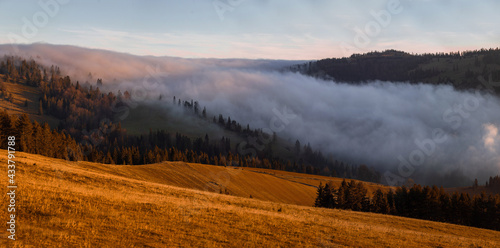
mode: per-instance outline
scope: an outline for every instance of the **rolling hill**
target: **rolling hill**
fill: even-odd
[[[348,58],[329,58],[289,67],[291,70],[318,77],[356,84],[375,80],[432,84],[446,84],[453,85],[456,89],[471,90],[484,89],[499,93],[497,82],[500,78],[500,50],[491,48],[472,51],[465,51],[453,53],[419,54],[412,54],[395,50],[387,50],[380,52],[371,52],[363,54],[354,54]]]
[[[35,120],[40,123],[47,122],[50,126],[54,128],[58,125],[59,121],[58,119],[48,115],[38,115],[39,105],[39,100],[41,96],[41,92],[38,88],[29,86],[23,84],[8,82],[5,81],[5,76],[0,74],[0,82],[5,88],[7,93],[13,95],[13,101],[11,102],[8,101],[6,96],[0,98],[0,108],[6,110],[9,114],[13,114],[20,115],[25,113],[29,116],[31,120]],[[28,106],[24,106],[27,100]]]
[[[173,162],[139,166],[121,166],[82,162],[71,162],[18,152],[16,156],[17,203],[17,241],[1,239],[4,247],[111,247],[176,247],[180,246],[201,247],[376,247],[498,247],[500,243],[499,232],[488,230],[377,214],[299,206],[290,203],[307,205],[314,196],[314,182],[338,179],[259,169],[245,169]],[[2,216],[6,216],[7,195],[3,193],[2,206]],[[219,191],[221,186],[228,191],[229,195],[209,191]],[[0,156],[1,163],[6,164],[6,156]],[[6,189],[7,181],[2,179],[2,186]],[[3,237],[8,236],[3,229]]]

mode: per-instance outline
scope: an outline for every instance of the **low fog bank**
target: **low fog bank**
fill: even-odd
[[[340,159],[376,167],[383,173],[389,171],[401,179],[413,178],[418,183],[452,186],[462,185],[469,186],[475,177],[483,184],[489,176],[500,174],[500,136],[498,129],[500,122],[500,100],[495,96],[474,92],[459,92],[448,86],[412,85],[405,83],[375,82],[359,85],[352,85],[320,80],[296,73],[277,70],[297,61],[189,59],[166,57],[142,57],[125,54],[67,46],[39,45],[13,46],[0,45],[0,53],[13,54],[32,58],[47,65],[55,64],[60,66],[63,73],[68,74],[82,82],[88,79],[88,73],[92,73],[94,82],[101,77],[107,90],[128,89],[140,99],[142,104],[171,104],[170,101],[154,101],[161,95],[168,99],[174,96],[183,100],[197,100],[202,107],[206,105],[210,116],[220,113],[243,124],[249,123],[251,127],[275,131],[278,136],[294,142],[298,138],[302,144],[310,143],[316,149]]]
[[[189,59],[174,57],[137,56],[129,54],[97,49],[92,49],[66,45],[56,45],[35,43],[31,45],[9,45],[11,44],[0,45],[0,54],[5,55],[12,55],[35,59],[38,62],[47,66],[56,65],[63,69],[65,74],[70,76],[74,79],[85,82],[91,72],[93,83],[99,78],[106,82],[121,81],[132,81],[137,82],[145,77],[160,77],[170,73],[177,75],[182,74],[189,74],[199,70],[209,70],[217,68],[236,69],[243,69],[250,70],[255,69],[267,71],[278,70],[285,67],[306,62],[308,61],[275,60],[225,59]]]

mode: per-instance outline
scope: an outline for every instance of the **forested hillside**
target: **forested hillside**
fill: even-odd
[[[479,89],[500,91],[494,83],[500,81],[500,49],[484,49],[471,51],[428,54],[410,54],[402,51],[388,50],[381,52],[372,52],[364,54],[354,54],[347,58],[329,58],[290,67],[291,70],[322,78],[333,79],[340,82],[357,83],[373,80],[436,84],[449,84],[458,89]]]
[[[17,84],[35,88],[40,92],[37,115],[41,117],[57,118],[59,122],[56,130],[50,128],[47,124],[31,121],[27,115],[16,116],[3,112],[1,116],[2,130],[0,134],[4,136],[15,134],[19,142],[16,148],[22,151],[71,160],[82,160],[112,164],[125,164],[132,165],[154,163],[162,161],[180,161],[227,166],[227,165],[274,169],[330,176],[338,176],[376,182],[380,181],[380,173],[365,165],[355,166],[333,159],[328,159],[319,151],[314,150],[310,144],[303,144],[298,140],[293,144],[286,144],[274,134],[265,133],[260,129],[253,129],[248,125],[241,124],[221,114],[209,116],[207,109],[194,100],[182,101],[171,95],[172,102],[159,102],[171,105],[171,108],[179,108],[183,113],[210,124],[243,139],[260,140],[262,148],[254,153],[239,153],[250,146],[238,147],[227,136],[217,137],[206,135],[198,137],[192,137],[180,132],[173,133],[165,129],[153,129],[142,125],[143,134],[130,134],[122,127],[119,116],[128,110],[127,106],[130,102],[130,95],[126,89],[110,92],[101,92],[102,80],[98,78],[95,84],[75,82],[68,76],[64,76],[58,66],[47,68],[38,64],[33,60],[6,56],[0,63],[0,75],[10,84]],[[0,82],[2,101],[14,102],[14,98],[6,83]],[[59,143],[62,148],[56,152],[42,146],[51,142]],[[278,146],[285,146],[286,154],[275,152]]]

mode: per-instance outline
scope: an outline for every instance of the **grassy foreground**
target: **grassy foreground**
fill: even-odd
[[[500,232],[448,224],[375,214],[316,208],[235,196],[178,187],[141,179],[151,179],[148,174],[158,175],[159,171],[147,172],[153,165],[134,168],[116,166],[117,171],[111,172],[112,166],[82,162],[76,163],[17,152],[16,163],[16,176],[18,188],[16,199],[17,216],[16,241],[7,240],[6,228],[1,230],[0,246],[5,247],[215,247],[428,247],[500,247]],[[7,199],[6,190],[7,180],[1,179],[3,191],[0,211],[3,221],[7,221]],[[263,190],[262,195],[271,195],[286,191]],[[165,163],[164,168],[174,175],[175,166]],[[5,165],[7,151],[1,150],[0,162]],[[196,185],[196,177],[190,178],[188,173],[182,181],[192,180]],[[6,170],[2,170],[0,176],[7,179]],[[238,180],[231,180],[229,186],[238,184]],[[204,165],[186,165],[193,167],[200,166],[199,171]],[[244,171],[235,176],[244,177]],[[231,168],[217,167],[222,169],[235,170]],[[154,165],[160,169],[162,164]],[[260,173],[264,176],[278,177]]]

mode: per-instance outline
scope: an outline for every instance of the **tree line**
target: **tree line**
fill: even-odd
[[[0,140],[5,141],[8,136],[16,136],[16,143],[15,147],[16,151],[22,151],[35,154],[38,154],[50,157],[64,159],[72,161],[77,161],[82,159],[82,155],[81,146],[69,135],[67,133],[51,129],[47,123],[41,124],[35,121],[32,123],[27,114],[24,114],[19,117],[15,115],[10,115],[4,110],[0,110]],[[7,145],[6,142],[1,142],[0,148],[7,149]]]
[[[392,50],[388,50],[381,52],[370,52],[363,54],[354,54],[350,57],[321,59],[317,61],[291,66],[289,70],[306,74],[312,76],[328,79],[334,79],[341,82],[354,83],[359,83],[376,80],[399,82],[438,84],[451,84],[458,89],[475,89],[482,84],[476,79],[480,76],[491,75],[491,80],[496,81],[500,80],[500,70],[497,69],[500,64],[500,48],[493,49],[483,49],[460,52],[438,53],[410,54],[402,51]],[[460,62],[463,58],[472,60],[474,57],[473,62]],[[459,64],[461,65],[462,71],[459,71]],[[461,75],[457,78],[452,75]]]
[[[485,183],[485,187],[489,189],[493,192],[500,194],[500,175],[499,177],[498,175],[494,177],[490,177],[488,181]]]
[[[348,209],[356,211],[379,213],[435,221],[471,226],[496,230],[500,230],[500,195],[489,195],[482,193],[473,197],[466,193],[459,193],[455,192],[451,194],[445,192],[443,188],[424,186],[415,184],[410,188],[405,186],[397,187],[394,191],[391,189],[386,193],[379,189],[374,192],[370,199],[367,194],[367,190],[362,182],[356,182],[353,180],[348,183],[344,179],[339,187],[335,188],[331,183],[324,184],[320,183],[317,191],[317,195],[314,206],[319,207],[343,209]]]
[[[220,113],[217,118],[214,114],[211,122],[223,129],[234,133],[244,139],[257,139],[261,137],[271,136],[272,142],[265,144],[264,149],[257,151],[257,157],[262,160],[264,165],[262,168],[270,168],[280,170],[292,171],[310,174],[316,174],[328,176],[341,176],[347,178],[354,178],[365,181],[376,182],[380,182],[381,175],[378,171],[365,165],[361,165],[357,166],[333,159],[328,159],[323,155],[321,151],[314,150],[309,143],[304,145],[296,139],[294,147],[289,150],[293,157],[290,163],[286,160],[281,163],[270,163],[266,162],[277,158],[271,147],[279,141],[276,133],[270,134],[265,133],[260,129],[253,129],[247,124],[245,128],[238,122],[229,116],[226,118]],[[173,96],[173,104],[179,107],[183,107],[188,112],[206,121],[211,121],[208,116],[206,107],[204,107],[200,115],[200,106],[198,102],[193,100],[189,101],[184,101]],[[259,166],[258,158],[256,162],[250,164]],[[249,143],[243,149],[251,148]],[[232,153],[236,153],[236,148]],[[162,96],[158,97],[161,101]]]

